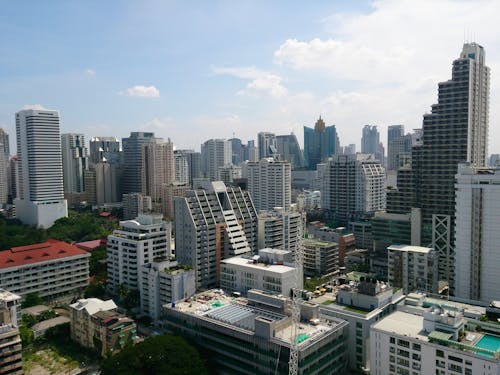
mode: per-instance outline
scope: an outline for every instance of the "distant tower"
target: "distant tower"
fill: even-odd
[[[84,174],[87,167],[87,150],[85,146],[84,134],[66,133],[61,135],[63,172],[64,192],[67,193],[81,193],[85,190],[84,183]]]
[[[141,177],[142,171],[142,145],[155,141],[154,133],[150,132],[132,132],[129,138],[122,138],[123,158],[122,193],[128,193],[141,192],[142,188],[142,181]]]
[[[231,142],[224,139],[210,139],[201,145],[201,153],[202,169],[206,177],[215,182],[218,178],[218,168],[231,163],[232,157],[232,153]]]
[[[323,119],[319,116],[314,128],[311,128],[304,126],[304,160],[306,168],[311,169],[316,169],[316,165],[322,162],[329,157],[339,153],[340,151],[340,144],[335,125],[329,126],[327,127]]]
[[[277,148],[276,137],[274,133],[264,132],[258,132],[258,139],[259,159],[267,157],[274,157],[277,153]]]
[[[14,202],[16,209],[16,215],[23,223],[48,228],[58,219],[67,216],[67,204],[63,194],[63,178],[59,112],[50,110],[26,109],[16,113],[16,126],[19,177],[18,186],[18,198]]]

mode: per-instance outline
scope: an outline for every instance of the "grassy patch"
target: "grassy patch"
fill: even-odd
[[[326,283],[331,280],[331,277],[318,278],[316,277],[312,277],[310,278],[306,278],[304,284],[304,289],[311,291],[317,290],[316,289],[316,287]]]
[[[322,301],[322,305],[329,305],[333,303],[335,301],[331,300],[327,300],[323,302]]]
[[[29,374],[31,370],[41,367],[45,369],[52,374],[64,374],[68,373],[72,370],[77,368],[83,363],[87,366],[90,364],[99,364],[101,359],[97,355],[97,354],[71,341],[69,338],[53,339],[50,341],[36,342],[23,349],[23,369],[26,374]]]
[[[370,312],[367,310],[357,308],[349,306],[345,307],[344,306],[344,310],[361,314],[365,315]]]

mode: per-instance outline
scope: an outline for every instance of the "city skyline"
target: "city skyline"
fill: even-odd
[[[312,126],[320,113],[327,125],[336,125],[341,145],[360,144],[362,127],[368,124],[378,125],[385,146],[387,141],[386,130],[388,125],[403,124],[408,131],[422,126],[422,114],[430,112],[430,104],[436,101],[435,84],[449,79],[450,57],[458,58],[457,51],[464,40],[475,40],[486,48],[489,65],[494,73],[500,63],[499,36],[489,32],[494,24],[499,5],[491,1],[422,3],[380,1],[349,4],[326,2],[316,3],[314,9],[298,4],[255,2],[235,5],[227,2],[189,7],[180,4],[149,2],[138,5],[125,2],[113,12],[99,3],[73,4],[53,3],[49,6],[28,1],[24,6],[33,10],[20,18],[14,16],[20,7],[6,4],[0,22],[6,39],[0,48],[4,57],[0,62],[0,124],[12,137],[14,133],[14,114],[27,104],[38,103],[49,109],[60,110],[62,133],[83,133],[87,139],[96,136],[128,137],[131,131],[153,131],[157,137],[171,138],[176,147],[200,149],[200,144],[208,139],[238,137],[245,141],[256,140],[258,131],[268,131],[279,135],[294,132],[303,148],[302,126]],[[489,153],[500,152],[500,135],[495,124],[500,113],[498,77],[491,76],[491,129],[489,139]],[[28,58],[30,49],[37,52],[36,64]],[[248,24],[258,18],[258,28]],[[16,148],[11,139],[12,154]],[[418,28],[423,22],[429,27]],[[72,17],[77,11],[82,17]]]

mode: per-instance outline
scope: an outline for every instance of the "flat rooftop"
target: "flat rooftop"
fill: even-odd
[[[372,325],[372,328],[381,330],[390,333],[400,334],[399,335],[412,337],[424,341],[428,341],[428,334],[423,330],[424,322],[424,317],[419,315],[409,313],[401,311],[396,311]]]
[[[392,245],[387,248],[389,250],[404,251],[409,252],[428,253],[433,250],[432,249],[432,248],[418,246],[404,245]]]
[[[196,315],[203,319],[221,322],[253,333],[255,329],[255,319],[258,317],[263,317],[270,320],[284,322],[289,320],[290,324],[282,324],[282,327],[276,330],[274,338],[289,344],[293,341],[294,328],[290,317],[282,314],[262,309],[248,304],[248,299],[240,297],[232,297],[225,294],[222,290],[214,289],[197,294],[183,302],[175,303],[175,310],[188,314]],[[319,337],[334,329],[337,324],[335,322],[324,320],[320,320],[319,324],[315,325],[307,322],[301,322],[297,328],[299,345],[306,345],[313,342],[315,338]],[[172,307],[169,303],[166,307]]]
[[[20,300],[21,298],[20,296],[13,293],[4,289],[1,289],[0,287],[0,301],[5,302],[9,302],[17,300]]]
[[[274,264],[258,263],[254,263],[252,259],[245,258],[241,257],[233,257],[225,259],[220,262],[224,264],[235,265],[245,267],[253,269],[263,269],[269,272],[280,273],[285,273],[290,272],[296,270],[292,267],[282,265]]]

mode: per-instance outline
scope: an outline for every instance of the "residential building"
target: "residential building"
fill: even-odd
[[[307,190],[302,191],[304,192],[299,193],[296,199],[297,203],[297,210],[301,212],[309,210],[313,210],[321,208],[321,191],[317,190],[313,191]]]
[[[280,207],[286,210],[290,209],[291,201],[291,166],[289,162],[280,161],[270,158],[266,158],[256,162],[249,162],[247,166],[248,176],[248,189],[257,210],[271,210],[276,207]]]
[[[144,144],[142,148],[142,166],[141,170],[142,194],[151,197],[154,212],[161,212],[162,184],[172,184],[175,180],[173,143],[168,138],[168,142],[157,140]]]
[[[259,291],[250,291],[248,299],[228,297],[217,290],[211,290],[196,295],[190,300],[170,306],[165,306],[166,319],[164,323],[166,330],[190,339],[207,351],[218,371],[222,373],[239,374],[257,374],[261,373],[288,374],[291,343],[294,338],[298,343],[299,359],[298,374],[319,374],[323,373],[336,374],[344,373],[346,353],[345,338],[346,322],[335,318],[329,321],[319,318],[318,305],[307,302],[301,306],[301,320],[299,327],[295,327],[291,318],[285,314],[282,307],[289,304],[289,300],[283,297],[268,295]],[[296,329],[301,334],[296,338],[292,335]]]
[[[114,231],[108,236],[107,247],[108,258],[107,259],[108,270],[107,287],[113,292],[117,293],[119,288],[123,286],[130,290],[138,290],[140,281],[140,270],[143,265],[152,262],[157,259],[170,257],[170,225],[164,221],[161,214],[154,214],[149,215],[141,214],[134,220],[120,221],[120,228]]]
[[[376,322],[396,309],[397,304],[401,302],[404,298],[401,290],[396,291],[395,289],[384,283],[362,277],[358,283],[353,283],[349,285],[343,285],[338,291],[335,301],[329,300],[328,304],[324,303],[320,306],[320,317],[327,319],[341,319],[348,322],[346,334],[346,347],[349,348],[348,353],[348,368],[366,374],[373,374],[370,365],[370,360],[373,354],[373,349],[370,344],[373,340],[373,336],[370,331],[370,327]],[[383,375],[389,375],[388,371]]]
[[[188,157],[182,150],[174,150],[174,163],[175,181],[181,184],[189,184],[190,180],[190,170],[189,166]]]
[[[8,158],[5,157],[5,149],[4,144],[0,142],[0,208],[2,208],[8,201]]]
[[[320,117],[316,122],[314,128],[311,128],[304,126],[304,159],[305,167],[312,170],[315,169],[318,164],[324,161],[328,158],[340,152],[340,144],[335,125],[326,126],[324,120]]]
[[[63,187],[63,179],[59,115],[59,111],[28,109],[16,113],[17,152],[18,160],[18,174],[17,197],[14,201],[16,208],[16,216],[25,224],[48,228],[58,219],[67,216],[67,203],[64,198]]]
[[[203,175],[213,181],[217,181],[218,177],[218,168],[231,163],[232,157],[231,142],[224,139],[210,139],[201,145],[201,168]]]
[[[379,161],[383,165],[385,165],[385,158],[383,146],[380,142],[380,135],[378,131],[376,126],[365,125],[362,130],[361,149],[361,154],[370,154],[374,155],[375,159]]]
[[[375,211],[385,210],[385,168],[371,155],[357,154],[355,155],[335,155],[332,159],[328,160],[322,183],[322,208],[329,211],[332,217],[341,225],[346,225],[348,221],[355,220],[372,215]]]
[[[123,166],[122,187],[121,191],[125,194],[142,192],[142,170],[143,166],[142,157],[142,150],[144,145],[154,142],[159,142],[162,140],[155,137],[153,132],[131,132],[130,137],[126,138],[122,138],[122,148]]]
[[[411,154],[412,140],[413,138],[412,134],[404,134],[404,125],[393,125],[388,127],[388,144],[387,167],[387,171],[397,171],[401,164],[401,161],[405,154]]]
[[[349,145],[344,147],[343,154],[347,155],[356,154],[356,145],[354,144],[349,144]]]
[[[437,265],[437,258],[433,249],[419,246],[401,245],[392,245],[387,248],[388,264],[388,282],[394,287],[398,287],[403,289],[404,294],[408,294],[416,291],[421,292],[434,293],[438,292]]]
[[[333,242],[329,242],[311,239],[305,239],[302,244],[303,246],[303,271],[305,276],[319,277],[332,276],[339,273],[339,248],[338,243]]]
[[[156,322],[160,319],[163,305],[174,302],[182,301],[194,295],[196,290],[195,285],[195,276],[194,271],[191,266],[184,266],[180,265],[176,262],[158,259],[141,266],[139,278],[140,282],[140,303],[141,313],[148,316]]]
[[[105,159],[111,163],[115,162],[120,165],[120,158],[121,156],[119,142],[115,137],[92,137],[89,142],[89,163],[94,164],[99,163]]]
[[[83,134],[69,133],[61,134],[62,161],[63,171],[64,192],[69,194],[76,193],[81,193],[85,191],[84,178],[85,171],[88,166],[88,160],[87,149],[85,146],[85,139]]]
[[[455,262],[454,267],[456,275],[455,282],[455,295],[462,298],[487,302],[500,300],[500,280],[497,273],[500,268],[500,254],[497,247],[500,242],[500,234],[498,230],[498,224],[500,220],[500,168],[473,167],[469,164],[460,164],[456,178]]]
[[[255,141],[253,140],[249,140],[246,147],[244,150],[244,160],[253,161],[258,161],[259,159],[259,151],[258,147],[255,146]]]
[[[9,158],[8,165],[8,179],[7,177],[8,185],[8,200],[9,204],[13,202],[18,196],[18,179],[19,181],[18,172],[18,161],[17,154]]]
[[[236,179],[240,179],[242,176],[242,167],[237,165],[229,164],[224,166],[220,166],[218,169],[218,180],[223,182],[227,185],[232,185],[234,180]]]
[[[281,209],[277,209],[270,211],[264,211],[259,214],[258,221],[258,249],[271,248],[291,251],[293,255],[298,247],[304,231],[305,214],[297,212],[292,212]]]
[[[489,69],[485,64],[485,52],[482,46],[475,43],[465,43],[458,59],[453,62],[452,79],[438,84],[438,103],[431,106],[431,112],[423,116],[422,142],[412,147],[411,158],[415,202],[413,206],[421,209],[421,245],[429,245],[439,253],[439,280],[446,282],[450,288],[450,294],[454,293],[455,236],[453,232],[455,227],[455,178],[459,163],[469,162],[474,166],[482,167],[486,164],[487,150],[487,139],[489,119]]]
[[[295,267],[293,261],[293,254],[289,251],[274,249],[260,249],[257,256],[238,257],[234,257],[222,260],[220,267],[220,287],[229,293],[236,292],[246,295],[249,289],[257,289],[266,292],[286,296],[290,296],[293,288],[302,289],[303,285],[302,278],[301,269]]]
[[[122,197],[120,193],[121,176],[121,172],[120,168],[116,166],[116,164],[111,163],[106,160],[102,161],[91,165],[90,169],[95,173],[95,204],[101,206],[107,203],[113,203],[120,202]],[[89,173],[88,169],[85,174]],[[88,192],[89,188],[90,187],[86,187]]]
[[[196,284],[197,288],[215,285],[218,281],[220,260],[229,257],[239,255],[257,250],[257,213],[249,193],[237,187],[227,187],[221,182],[201,181],[201,188],[187,191],[185,197],[174,197],[174,215],[176,260],[183,264],[192,265],[196,275]]]
[[[278,152],[276,135],[274,133],[264,132],[258,132],[258,144],[259,160],[266,158],[272,158],[277,156]]]
[[[358,221],[350,221],[348,224],[348,231],[354,235],[355,240],[357,248],[364,249],[371,249],[373,245],[372,229],[372,225],[371,221],[365,220]]]
[[[103,358],[110,353],[112,354],[117,353],[129,343],[135,343],[137,340],[135,321],[116,312],[117,305],[111,300],[104,301],[96,298],[89,298],[87,299],[81,299],[70,305],[71,329],[71,338],[79,344],[84,347],[96,350]]]
[[[197,179],[202,177],[201,162],[201,153],[193,150],[179,150],[183,154],[187,161],[188,166],[189,184],[193,187],[193,179]]]
[[[174,182],[170,184],[162,184],[162,200],[161,198],[162,205],[162,212],[167,220],[172,221],[174,218],[174,197],[178,196],[181,197],[185,197],[187,191],[192,188],[187,184],[182,184],[178,182]]]
[[[321,190],[321,174],[316,170],[292,170],[291,175],[292,180],[291,185],[292,189],[301,190]],[[315,167],[320,168],[325,164],[319,164]]]
[[[320,240],[320,241],[333,242],[338,244],[338,267],[344,267],[344,260],[347,255],[356,250],[356,240],[354,234],[348,231],[346,227],[331,228],[320,222],[316,221],[308,223],[307,228],[308,236],[311,236]]]
[[[0,374],[5,375],[23,375],[22,360],[22,345],[18,326],[17,305],[21,297],[5,290],[0,290]]]
[[[90,254],[73,245],[57,240],[50,239],[42,243],[17,247],[0,251],[0,286],[24,298],[27,294],[34,293],[45,299],[54,300],[81,293],[88,284],[89,270],[89,260]]]
[[[280,135],[276,136],[276,140],[277,152],[281,160],[290,162],[292,169],[298,168],[302,168],[304,165],[304,159],[303,154],[295,134],[291,133],[290,135]]]
[[[500,373],[500,346],[498,338],[500,331],[496,325],[464,317],[469,313],[482,308],[475,306],[464,306],[470,310],[465,310],[463,305],[447,301],[429,299],[421,295],[415,294],[406,299],[406,304],[399,307],[396,311],[375,323],[371,328],[370,353],[370,371],[374,375],[411,374],[420,375],[437,374],[441,375],[456,374],[474,375],[478,374],[495,375]]]
[[[491,154],[489,159],[488,164],[491,167],[495,167],[500,166],[500,154]]]
[[[150,196],[147,196],[140,193],[131,193],[129,194],[123,194],[122,200],[123,202],[123,216],[125,220],[130,220],[135,218],[141,214],[148,213],[152,211],[152,201]]]

